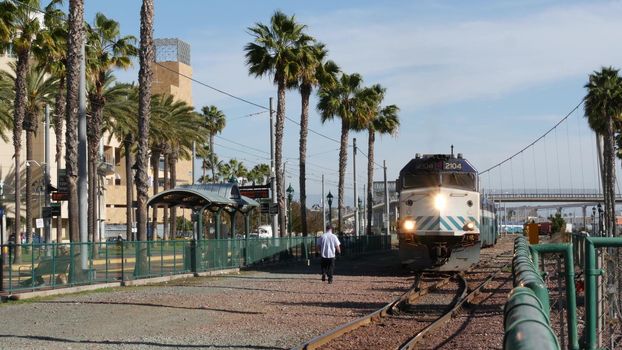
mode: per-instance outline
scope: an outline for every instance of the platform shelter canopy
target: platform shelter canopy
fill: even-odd
[[[149,199],[148,206],[163,206],[163,205],[184,207],[193,209],[208,208],[211,210],[224,209],[230,211],[249,211],[256,207],[259,207],[259,203],[248,197],[241,196],[237,184],[233,183],[223,183],[221,184],[206,184],[184,185],[168,190],[159,193]]]

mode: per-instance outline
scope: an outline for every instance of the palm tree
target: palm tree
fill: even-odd
[[[26,76],[26,95],[25,118],[23,123],[23,127],[26,132],[26,187],[26,229],[28,239],[28,243],[31,243],[33,230],[32,225],[32,202],[33,166],[29,163],[33,158],[33,145],[34,137],[37,132],[40,121],[45,105],[51,105],[54,100],[54,95],[58,88],[58,79],[50,76],[40,67],[35,66],[30,68]],[[5,72],[0,73],[5,78],[2,80],[15,80],[12,75]],[[15,71],[16,67],[12,63],[11,68]]]
[[[347,154],[349,131],[355,127],[360,129],[360,125],[365,125],[364,119],[366,116],[361,105],[361,98],[357,99],[357,95],[361,89],[362,77],[357,73],[350,75],[342,73],[341,77],[332,85],[322,86],[318,92],[319,99],[317,109],[320,111],[322,124],[337,117],[341,119],[341,132],[339,158],[338,206],[338,231],[341,232],[342,216],[342,211],[344,207],[344,194],[345,172],[347,161]]]
[[[277,10],[271,18],[270,26],[260,23],[247,29],[254,38],[254,42],[248,43],[245,47],[246,64],[249,68],[249,74],[259,78],[265,75],[271,75],[278,91],[275,133],[275,145],[276,185],[279,208],[280,233],[285,233],[285,201],[282,168],[282,144],[284,128],[285,112],[285,94],[288,82],[294,81],[297,74],[297,64],[300,48],[307,46],[313,39],[302,31],[307,27],[296,22],[294,16],[289,17]]]
[[[140,64],[139,75],[139,99],[138,142],[138,147],[136,161],[136,171],[135,180],[137,191],[137,228],[138,240],[143,241],[147,239],[147,220],[148,182],[147,165],[148,167],[148,150],[149,124],[151,112],[151,90],[153,75],[152,65],[155,60],[155,55],[153,39],[153,29],[154,7],[153,0],[143,0],[141,8],[140,44],[139,59]],[[141,257],[137,271],[142,271],[142,266],[146,259],[146,251],[144,251]]]
[[[13,91],[14,83],[12,78],[8,75],[4,74],[0,74],[0,137],[4,142],[8,142],[9,140],[8,136],[4,133],[11,130],[13,126],[13,117],[11,105],[13,104],[14,96],[14,89]]]
[[[585,86],[587,93],[585,97],[585,114],[592,129],[604,138],[603,157],[603,189],[605,209],[605,229],[608,235],[616,236],[615,200],[615,131],[619,129],[622,111],[622,79],[619,75],[619,70],[609,67],[603,67],[602,69],[591,74],[588,82]]]
[[[178,108],[174,109],[170,117],[173,120],[172,131],[176,136],[169,141],[169,147],[168,160],[170,171],[170,183],[169,188],[174,188],[177,184],[177,169],[176,167],[178,159],[192,159],[192,146],[194,142],[200,144],[205,142],[205,138],[206,130],[201,127],[197,128],[197,125],[201,125],[201,116],[194,112],[193,107],[188,105],[182,101],[178,101]],[[176,233],[177,227],[176,216],[176,206],[170,207],[170,217],[172,218],[170,226],[170,231],[173,238]]]
[[[55,8],[56,3],[50,3],[46,9],[44,19],[46,29],[44,37],[45,41],[44,45],[37,46],[34,52],[39,66],[43,66],[47,72],[58,79],[58,86],[51,121],[54,127],[54,131],[56,139],[55,159],[57,166],[57,173],[60,173],[63,148],[63,126],[66,115],[66,77],[68,28],[67,17],[65,13],[60,9]],[[56,241],[60,242],[62,238],[62,216],[57,216],[57,234]]]
[[[81,48],[84,42],[84,0],[69,0],[69,7],[67,63],[66,69],[67,75],[66,83],[67,87],[66,117],[65,158],[66,170],[69,194],[68,209],[68,223],[70,242],[79,242],[78,197],[77,185],[78,171],[77,157],[78,155],[78,142],[77,127],[79,104],[79,70],[82,57]]]
[[[381,104],[384,98],[386,89],[377,84],[369,88],[364,89],[361,95],[367,105],[369,116],[367,127],[368,135],[368,154],[367,177],[367,234],[371,236],[372,209],[373,203],[372,199],[374,160],[374,154],[375,134],[379,133],[380,135],[387,134],[394,136],[397,132],[400,124],[398,115],[399,109],[397,106],[393,105],[382,107]]]
[[[249,172],[247,176],[248,177],[248,181],[254,183],[252,184],[257,184],[262,185],[266,184],[268,179],[270,175],[270,168],[268,164],[261,163],[263,164],[258,164],[253,167]]]
[[[105,92],[112,82],[111,75],[112,69],[117,68],[125,69],[131,67],[131,58],[137,54],[137,50],[135,46],[136,38],[132,36],[121,36],[119,23],[107,17],[101,13],[97,13],[93,25],[87,25],[87,77],[89,84],[88,96],[90,111],[87,126],[89,170],[88,231],[95,235],[97,220],[95,205],[95,201],[97,197],[97,181],[98,150],[102,132],[103,110],[106,103]]]
[[[210,145],[202,144],[204,145],[200,145],[196,152],[198,157],[202,159],[201,166],[202,171],[202,175],[201,178],[204,179],[206,178],[206,173],[209,168],[209,165],[208,160],[210,155],[209,146]]]
[[[133,205],[133,180],[132,171],[133,161],[132,150],[137,132],[138,88],[132,84],[118,84],[112,89],[108,90],[109,96],[106,97],[107,102],[104,108],[104,130],[108,131],[111,137],[115,137],[122,142],[124,150],[125,164],[126,204],[126,237],[129,241],[135,239],[132,229],[133,219],[132,211]]]
[[[214,159],[215,155],[214,148],[214,136],[219,133],[223,131],[226,125],[226,115],[215,106],[211,105],[209,106],[204,106],[202,110],[204,121],[204,128],[208,131],[209,137],[209,156],[211,161],[212,178],[214,182],[215,176],[215,163]]]
[[[0,43],[0,52],[4,52],[11,48],[17,57],[17,63],[15,71],[15,88],[13,130],[13,138],[15,169],[15,189],[21,188],[20,174],[21,170],[21,140],[26,110],[26,80],[29,68],[32,47],[41,31],[40,22],[36,15],[40,8],[39,0],[24,0],[19,2],[7,1],[0,2],[0,35],[5,38]],[[20,193],[16,189],[15,198],[15,224],[14,233],[19,234],[20,228],[21,198]],[[16,256],[16,262],[21,257]]]
[[[320,85],[332,84],[336,79],[336,75],[339,71],[339,67],[332,61],[325,62],[327,51],[324,44],[320,43],[313,44],[300,48],[298,62],[299,66],[296,84],[299,88],[301,100],[300,138],[299,147],[299,163],[300,175],[299,179],[300,195],[300,212],[302,228],[302,232],[304,236],[308,236],[306,197],[306,151],[308,131],[309,101],[313,87]]]
[[[154,95],[152,101],[152,116],[153,126],[150,130],[151,160],[153,171],[153,194],[159,193],[159,175],[160,155],[165,154],[172,158],[164,161],[165,175],[170,166],[171,178],[168,182],[176,183],[176,164],[179,157],[190,158],[192,145],[193,142],[203,143],[206,132],[192,106],[181,100],[177,100],[171,95]],[[157,224],[157,207],[153,206],[153,232],[155,237]],[[165,178],[165,189],[169,186]],[[165,210],[165,222],[168,215]]]

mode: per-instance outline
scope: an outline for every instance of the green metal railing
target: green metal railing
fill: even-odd
[[[599,345],[598,342],[598,322],[604,315],[599,315],[598,303],[600,302],[598,292],[597,279],[605,274],[605,269],[599,265],[597,254],[599,249],[608,248],[622,248],[622,237],[590,237],[585,234],[577,234],[573,236],[573,240],[577,245],[584,249],[576,249],[575,252],[583,262],[583,272],[585,280],[585,326],[584,330],[585,344],[585,349],[597,349]]]
[[[504,308],[504,349],[512,350],[525,349],[561,349],[558,340],[550,325],[549,306],[550,305],[548,291],[536,264],[532,261],[528,242],[525,237],[521,236],[515,239],[512,267],[513,282],[515,287],[512,291]]]
[[[569,349],[578,350],[579,348],[577,325],[576,295],[573,251],[573,247],[571,243],[553,243],[551,244],[546,244],[530,245],[530,250],[532,258],[536,271],[540,271],[539,264],[539,256],[546,254],[562,254],[564,258],[565,279],[566,293],[566,307],[567,315],[566,319],[567,323],[569,344]]]
[[[7,245],[2,246],[3,255],[0,268],[0,291],[11,293],[83,285],[124,281],[179,274],[203,272],[224,269],[246,267],[280,262],[305,261],[310,257],[316,256],[316,237],[286,237],[265,239],[258,238],[162,241],[126,241],[120,242]],[[365,253],[390,249],[390,237],[384,236],[341,237],[343,256],[353,256]],[[80,253],[85,245],[88,256],[84,265]],[[14,261],[16,248],[21,250],[21,261]]]

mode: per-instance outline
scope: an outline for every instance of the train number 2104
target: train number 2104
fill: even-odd
[[[462,165],[461,163],[449,162],[445,162],[444,167],[445,170],[462,170]]]

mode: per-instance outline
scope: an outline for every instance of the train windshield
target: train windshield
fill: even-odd
[[[476,190],[476,179],[475,174],[471,173],[443,173],[442,176],[442,186],[446,187],[459,188],[474,191]]]
[[[403,188],[419,188],[432,187],[436,187],[440,185],[440,178],[438,173],[433,173],[429,174],[406,174],[403,179]]]

